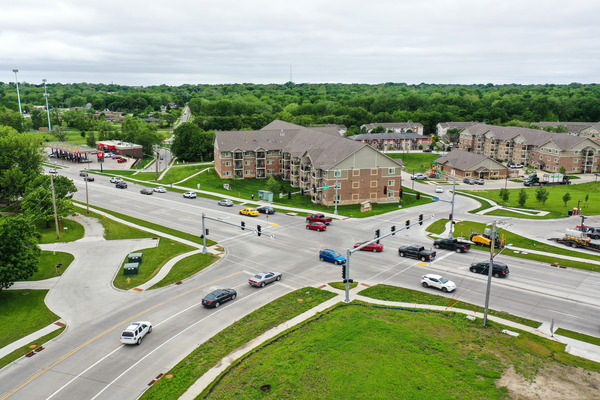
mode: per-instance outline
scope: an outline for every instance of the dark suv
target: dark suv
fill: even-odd
[[[595,239],[599,239],[600,237],[600,228],[591,227],[587,227],[587,229],[586,233],[590,238]]]
[[[497,278],[502,277],[507,277],[509,274],[509,269],[507,265],[503,263],[499,262],[493,262],[492,275]],[[489,260],[487,261],[472,263],[470,267],[470,271],[475,273],[488,274]]]

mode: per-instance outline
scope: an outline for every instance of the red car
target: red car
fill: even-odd
[[[324,222],[312,222],[306,225],[306,229],[313,230],[321,231],[325,231],[327,227]]]
[[[368,245],[367,245],[360,249],[366,251],[379,252],[383,251],[383,246],[382,244],[372,243]],[[354,248],[356,248],[360,246],[366,242],[359,242],[354,245]]]

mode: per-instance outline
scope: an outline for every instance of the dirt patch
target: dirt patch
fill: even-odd
[[[497,385],[507,387],[511,398],[515,400],[534,400],[593,399],[598,399],[600,396],[600,373],[594,372],[579,368],[561,365],[542,367],[537,375],[535,380],[531,381],[524,379],[521,375],[517,374],[512,366],[505,370]]]

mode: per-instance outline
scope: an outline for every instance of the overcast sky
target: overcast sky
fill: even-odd
[[[119,1],[28,0],[3,2],[0,12],[0,82],[14,82],[16,67],[19,82],[40,83],[44,77],[51,83],[87,82],[132,85],[172,85],[208,83],[285,83],[291,79],[297,83],[381,83],[385,82],[428,83],[598,83],[600,67],[600,0],[494,0],[299,0],[231,0],[209,1],[178,0],[160,1],[123,0]]]

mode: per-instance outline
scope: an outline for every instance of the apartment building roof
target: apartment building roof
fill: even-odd
[[[423,124],[416,122],[391,122],[387,123],[371,123],[362,125],[368,130],[371,130],[377,128],[378,126],[382,126],[387,129],[401,128],[405,128],[409,129],[414,128],[423,128]]]
[[[505,168],[503,165],[492,159],[483,155],[461,150],[455,149],[443,156],[440,157],[435,161],[439,164],[449,164],[454,168],[458,170],[465,171],[472,170],[480,163],[488,159],[494,163],[498,164],[498,168]]]
[[[357,141],[364,140],[381,140],[418,139],[429,139],[426,136],[415,133],[406,133],[388,132],[383,133],[374,133],[360,134],[348,137],[349,139]]]
[[[458,122],[451,121],[449,122],[442,122],[438,123],[439,126],[443,128],[448,129],[464,129],[474,125],[479,124],[479,122],[469,121],[471,122],[464,122],[456,121]]]
[[[279,120],[275,120],[258,131],[215,131],[215,143],[220,151],[255,151],[260,149],[269,150],[281,150],[288,153],[293,157],[301,158],[305,162],[310,162],[315,168],[327,170],[350,156],[365,147],[369,147],[372,151],[376,151],[366,144],[335,135],[327,134],[318,129],[304,127]],[[402,165],[401,161],[393,160],[397,165]]]
[[[543,127],[547,126],[558,127],[558,125],[562,125],[566,127],[569,132],[579,132],[597,123],[592,122],[562,122],[556,121],[558,122],[537,122],[533,124]]]

